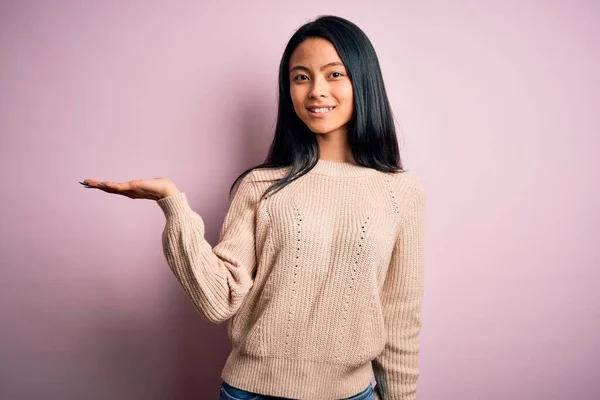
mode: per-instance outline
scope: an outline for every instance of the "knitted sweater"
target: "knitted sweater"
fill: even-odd
[[[183,192],[157,200],[167,219],[162,238],[166,260],[189,298],[204,317],[215,324],[228,320],[227,331],[233,348],[220,375],[227,383],[250,392],[295,399],[326,400],[347,398],[365,389],[375,377],[377,399],[416,399],[423,275],[424,191],[412,173],[386,173],[352,163],[320,160],[311,171],[271,196],[259,201],[265,190],[286,172],[287,167],[254,170],[241,181],[225,217],[218,243],[213,247],[204,239],[205,229],[203,219],[191,209]]]

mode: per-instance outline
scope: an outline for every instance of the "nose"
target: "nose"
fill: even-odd
[[[326,97],[328,93],[328,82],[323,78],[317,76],[312,82],[312,85],[309,94],[309,98]]]

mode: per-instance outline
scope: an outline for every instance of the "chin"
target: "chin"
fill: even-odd
[[[334,131],[340,128],[340,126],[321,126],[307,125],[312,132],[316,134],[326,134]]]
[[[320,135],[318,134],[322,135],[326,134],[332,131],[332,130],[313,129],[310,130],[315,134]]]

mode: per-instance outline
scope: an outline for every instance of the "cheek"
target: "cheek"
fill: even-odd
[[[344,86],[344,91],[343,93],[345,97],[346,101],[352,104],[353,100],[353,88],[350,82],[349,84]]]
[[[293,106],[295,110],[298,115],[304,108],[303,101],[303,97],[299,90],[295,89],[290,89],[290,94]]]
[[[350,113],[352,113],[354,107],[353,104],[353,89],[351,84],[349,83],[348,85],[344,85],[344,86],[340,88],[339,97],[342,102],[343,100],[345,110],[346,110]]]

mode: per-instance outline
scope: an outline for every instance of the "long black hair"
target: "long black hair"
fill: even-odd
[[[337,51],[347,71],[353,87],[354,111],[347,130],[348,140],[355,162],[359,165],[385,172],[404,172],[400,156],[393,116],[385,88],[377,55],[368,37],[357,25],[341,17],[325,15],[301,26],[290,39],[283,54],[279,68],[278,93],[278,111],[274,137],[267,156],[264,162],[243,172],[233,183],[230,192],[238,181],[253,170],[259,168],[271,168],[290,167],[288,173],[269,187],[263,195],[264,198],[270,191],[276,192],[294,180],[304,175],[314,167],[320,158],[319,146],[315,135],[298,116],[294,109],[290,94],[289,61],[295,48],[306,39],[316,37],[323,38],[331,42]]]

